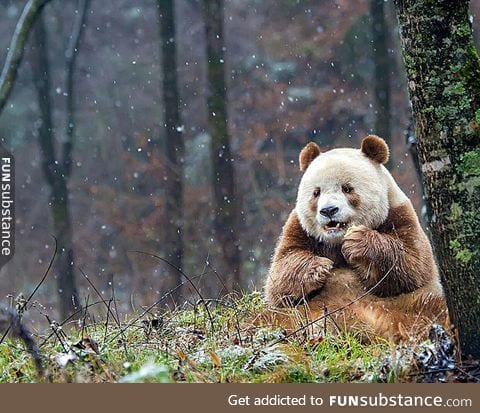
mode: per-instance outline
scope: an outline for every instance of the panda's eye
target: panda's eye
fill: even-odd
[[[347,184],[346,184],[342,186],[342,190],[343,192],[348,194],[349,193],[353,192],[353,187]]]
[[[316,198],[318,198],[320,194],[320,189],[318,188],[316,188],[313,193],[313,197]]]

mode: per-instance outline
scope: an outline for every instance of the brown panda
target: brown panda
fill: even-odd
[[[265,289],[267,302],[274,307],[284,307],[307,302],[310,320],[323,314],[345,306],[345,310],[335,313],[336,324],[349,329],[395,339],[426,333],[432,321],[444,317],[446,313],[442,289],[430,244],[420,224],[412,205],[383,164],[389,159],[389,149],[383,139],[371,134],[362,140],[361,149],[343,148],[322,152],[316,143],[309,143],[300,153],[300,168],[304,173],[299,186],[296,205],[284,226],[273,257]]]

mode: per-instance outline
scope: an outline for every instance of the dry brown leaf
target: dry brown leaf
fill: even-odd
[[[220,368],[222,364],[221,362],[221,358],[215,353],[216,352],[210,351],[210,355],[212,359],[213,363],[215,367]]]

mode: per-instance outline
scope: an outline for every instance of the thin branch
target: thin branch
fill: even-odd
[[[14,31],[0,78],[0,115],[6,104],[11,93],[17,76],[17,72],[23,57],[26,43],[30,32],[34,24],[42,9],[50,0],[29,0],[25,6],[21,15],[17,23]]]
[[[146,255],[159,260],[165,263],[172,268],[179,272],[187,281],[192,287],[197,294],[205,309],[209,319],[213,333],[215,330],[214,321],[207,304],[204,298],[199,290],[195,284],[189,276],[179,268],[170,263],[169,261],[155,254],[136,250],[132,250],[131,252]]]
[[[81,37],[86,23],[87,12],[89,8],[90,0],[78,0],[76,13],[77,13],[71,35],[70,40],[65,53],[66,61],[66,84],[65,91],[67,96],[66,105],[66,110],[67,114],[65,140],[63,147],[62,167],[65,176],[69,176],[71,172],[72,158],[72,151],[75,128],[75,121],[74,80],[74,76]]]
[[[382,277],[376,284],[359,296],[350,302],[331,311],[323,314],[323,315],[307,323],[300,328],[293,331],[288,334],[284,337],[274,342],[270,345],[278,344],[278,343],[287,339],[308,327],[324,319],[342,311],[359,301],[374,291],[386,278],[391,272],[396,264],[395,262],[390,269]]]
[[[113,337],[109,339],[108,343],[110,343],[130,328],[134,324],[148,313],[149,311],[175,292],[176,290],[180,289],[183,285],[187,283],[187,281],[183,281],[172,289],[167,292],[158,300],[149,306],[141,313],[122,328],[121,328],[120,332],[116,333]],[[201,277],[203,273],[196,276],[191,277],[191,280]]]
[[[104,336],[102,348],[105,345],[108,333],[109,319],[110,312],[110,308],[113,298],[110,298],[108,304],[108,308],[106,316],[106,320],[104,326]]]
[[[376,284],[367,290],[362,294],[353,300],[344,305],[337,308],[314,319],[303,325],[299,328],[292,331],[281,338],[277,339],[265,346],[263,346],[255,351],[248,361],[244,368],[247,369],[251,367],[262,351],[284,341],[309,327],[310,326],[318,322],[344,310],[362,299],[368,295],[378,287],[387,277],[391,272],[396,264],[396,261],[391,267],[379,280]]]
[[[37,291],[44,282],[50,271],[52,267],[54,261],[57,254],[58,247],[58,243],[57,239],[54,235],[50,235],[53,237],[54,241],[55,249],[54,247],[54,252],[51,258],[48,266],[42,278],[30,295],[21,307],[22,311],[31,300]]]
[[[82,306],[81,308],[77,310],[58,324],[58,325],[62,327],[63,326],[68,322],[69,322],[79,314],[82,314],[85,310]],[[42,343],[39,346],[40,348],[44,346],[50,339],[54,334],[52,331],[47,337],[43,339]],[[90,303],[88,304],[88,308],[101,304],[104,301],[95,301],[97,302]],[[47,314],[42,312],[39,313],[44,316],[49,318]]]
[[[115,315],[111,309],[109,304],[103,299],[102,295],[98,290],[93,283],[80,267],[79,266],[79,270],[84,277],[96,293],[98,296],[103,302],[107,310],[107,321],[108,319],[109,312],[110,314],[119,328],[121,328],[121,325],[119,320],[118,311],[115,317]],[[128,352],[126,345],[126,342],[125,338],[122,333],[123,342],[124,346],[125,353],[127,356]],[[116,310],[115,301],[115,297],[113,293],[113,300],[115,308]],[[113,282],[112,284],[112,290],[114,294],[113,286]]]
[[[57,254],[57,250],[58,246],[56,237],[52,235],[54,239],[55,243],[55,249],[48,266],[42,278],[28,298],[25,301],[18,309],[18,314],[21,315],[26,308],[27,305],[31,300],[37,291],[44,282],[49,273],[54,261]],[[2,344],[5,338],[12,328],[12,323],[6,328],[4,333],[0,339],[0,344]],[[16,321],[12,319],[14,321]]]
[[[95,292],[103,303],[107,310],[107,317],[109,312],[117,325],[117,326],[121,326],[118,319],[110,308],[110,306],[102,296],[102,295],[93,283],[82,269],[82,268],[78,267],[79,270],[82,275],[86,280]]]
[[[38,138],[41,150],[42,158],[42,167],[45,177],[49,184],[53,187],[61,175],[59,170],[54,143],[52,104],[50,94],[51,82],[50,65],[48,55],[48,34],[43,15],[39,15],[37,23],[34,29],[34,63],[33,78],[34,84],[37,94],[38,106],[40,113],[41,122],[38,131]]]

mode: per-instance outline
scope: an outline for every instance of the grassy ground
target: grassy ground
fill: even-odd
[[[374,344],[363,344],[355,336],[343,334],[313,333],[309,327],[284,340],[285,332],[278,328],[265,325],[252,325],[251,321],[265,309],[259,293],[251,293],[227,302],[210,303],[207,312],[203,303],[158,315],[150,313],[117,322],[113,313],[109,313],[104,322],[94,322],[87,314],[75,328],[53,325],[45,332],[36,336],[45,371],[43,377],[38,376],[33,361],[20,340],[7,339],[0,346],[0,382],[176,382],[376,382],[411,381],[411,365],[408,353],[390,343],[380,341]]]

